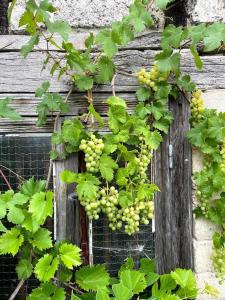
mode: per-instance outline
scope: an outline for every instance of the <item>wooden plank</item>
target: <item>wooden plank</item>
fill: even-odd
[[[189,106],[186,99],[182,98],[179,101],[170,101],[170,108],[174,116],[174,120],[170,128],[170,132],[155,155],[154,163],[155,181],[160,188],[161,192],[157,193],[155,202],[156,214],[156,234],[155,247],[156,259],[158,267],[158,272],[163,273],[168,272],[177,267],[188,268],[193,268],[192,230],[192,190],[191,177],[192,171],[191,148],[186,138],[186,134],[189,129]],[[169,149],[172,145],[173,150],[172,165],[170,165],[169,158]]]
[[[59,82],[56,75],[52,77],[49,74],[49,69],[41,71],[45,54],[40,52],[32,53],[25,59],[21,58],[20,54],[15,52],[2,52],[0,55],[0,67],[1,71],[0,82],[0,93],[17,93],[21,92],[26,93],[33,93],[41,84],[45,80],[49,80],[51,83],[51,90],[54,91],[65,92],[69,90],[67,78],[63,76]],[[224,64],[225,60],[224,55],[202,56],[204,67],[201,71],[197,71],[194,65],[191,55],[185,50],[183,50],[182,68],[182,72],[190,74],[199,87],[203,89],[217,89],[224,88],[225,82]],[[115,58],[115,63],[119,69],[134,73],[142,67],[150,68],[152,67],[154,56],[159,52],[155,50],[145,50],[143,51],[133,50],[120,51]],[[118,74],[115,81],[116,91],[119,92],[132,92],[136,90],[138,86],[136,79],[137,78]],[[97,92],[111,92],[111,87],[109,83],[105,85],[97,86],[93,89]]]
[[[66,184],[61,181],[60,176],[61,172],[67,169],[77,172],[78,170],[78,157],[76,154],[72,154],[66,160],[58,161],[54,162],[54,190],[56,210],[56,218],[55,235],[57,240],[67,240],[71,242],[75,242],[79,245],[78,241],[80,234],[80,226],[76,226],[79,224],[75,217],[75,216],[79,219],[79,213],[77,207],[77,203],[73,197],[74,193],[75,186]],[[57,128],[60,132],[61,127],[62,119],[58,119]],[[63,151],[62,145],[57,146],[57,151]]]
[[[36,98],[34,94],[0,94],[0,101],[5,97],[11,97],[13,100],[11,106],[16,109],[18,113],[19,113],[23,116],[37,116],[37,106],[40,102],[40,99]],[[68,103],[70,110],[68,113],[62,113],[63,117],[65,115],[71,116],[69,115],[79,115],[87,111],[88,103],[86,99],[83,94],[79,93],[73,93],[70,97]],[[94,93],[93,96],[94,101],[94,105],[97,111],[101,114],[106,115],[107,111],[106,99],[112,94],[110,93]],[[127,104],[128,108],[128,112],[132,111],[137,103],[137,99],[135,93],[118,93],[117,95],[125,100]],[[67,94],[61,94],[63,98]],[[50,116],[55,115],[54,111]]]
[[[170,105],[170,109],[173,113],[174,119],[170,129],[170,143],[173,148],[173,167],[170,172],[172,195],[171,207],[172,217],[171,223],[172,227],[172,239],[174,266],[178,266],[182,268],[194,268],[193,259],[193,246],[192,235],[193,229],[192,218],[192,184],[191,180],[192,172],[192,152],[191,147],[187,140],[186,135],[190,128],[189,121],[190,116],[189,103],[183,96],[177,101],[171,101]]]
[[[120,47],[120,50],[125,49],[160,49],[160,32],[156,31],[148,31],[138,35],[135,39],[126,46]],[[4,51],[19,51],[24,44],[27,43],[30,37],[21,33],[20,35],[4,35],[0,36],[0,49],[4,47]],[[86,31],[76,32],[72,32],[69,39],[75,46],[76,49],[81,50],[85,50],[85,40],[88,36],[91,31]],[[41,51],[46,50],[46,44],[45,40],[41,37],[39,45],[34,49],[37,51]],[[55,41],[59,44],[61,44],[62,40],[60,36],[56,34]],[[50,44],[49,49],[50,51],[55,50],[59,50],[56,47]],[[99,30],[92,30],[95,35]]]

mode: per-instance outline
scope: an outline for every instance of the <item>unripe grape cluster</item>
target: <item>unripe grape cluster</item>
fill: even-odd
[[[216,272],[216,277],[220,279],[221,282],[219,283],[223,283],[225,280],[225,247],[222,247],[217,249],[217,248],[213,250],[212,260],[213,262],[213,266]]]
[[[193,125],[197,122],[202,119],[203,115],[204,108],[203,106],[202,91],[198,89],[199,90],[194,91],[192,95],[190,107],[191,107],[191,113],[192,117]]]
[[[222,162],[220,164],[221,169],[224,173],[225,171],[225,142],[224,140],[220,153],[222,157]]]
[[[144,183],[147,179],[147,173],[146,175],[147,170],[152,158],[152,150],[149,146],[145,144],[144,139],[143,137],[139,137],[140,141],[141,142],[138,155],[135,159],[138,169],[138,176],[141,183]]]
[[[158,91],[157,82],[166,81],[168,77],[168,73],[164,73],[160,72],[157,65],[154,65],[150,71],[148,73],[144,68],[140,70],[140,71],[136,73],[137,78],[140,84],[143,84],[151,88],[155,91]]]
[[[139,231],[139,228],[141,224],[145,225],[149,224],[149,219],[152,219],[154,214],[154,205],[153,201],[146,200],[146,201],[137,199],[136,197],[134,204],[128,207],[123,210],[122,219],[126,224],[125,227],[125,232],[129,235],[131,235]]]
[[[81,150],[85,153],[85,156],[86,168],[88,172],[97,173],[99,170],[99,165],[100,157],[101,157],[104,146],[103,140],[101,138],[99,139],[93,134],[91,134],[89,139],[88,140],[82,139],[79,148]]]
[[[152,219],[154,214],[154,202],[147,199],[143,200],[136,198],[132,204],[126,208],[122,208],[119,203],[119,192],[114,186],[101,188],[98,192],[96,199],[92,200],[86,199],[81,199],[80,202],[84,206],[86,211],[89,218],[97,220],[99,217],[100,212],[104,212],[109,220],[109,227],[114,231],[122,228],[124,223],[124,229],[127,234],[131,235],[138,231],[141,224],[149,225],[149,219]]]
[[[201,191],[197,191],[196,193],[199,205],[199,207],[201,210],[202,213],[206,218],[208,215],[209,199],[204,195],[203,195]]]
[[[84,206],[86,212],[88,217],[91,219],[97,220],[99,219],[99,215],[101,211],[101,205],[99,197],[99,195],[97,195],[96,199],[92,200],[94,199],[85,198],[79,199],[82,206]]]

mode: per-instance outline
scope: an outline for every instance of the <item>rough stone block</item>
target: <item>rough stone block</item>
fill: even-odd
[[[124,15],[128,14],[128,10],[129,6],[133,3],[133,0],[84,0],[80,1],[76,0],[53,0],[53,2],[59,9],[58,18],[66,20],[72,27],[79,28],[96,28],[109,26],[113,21],[120,20]],[[24,9],[24,0],[18,0],[18,3],[15,8],[12,17],[11,30],[18,30],[18,20],[21,14]],[[153,4],[151,11],[152,11],[152,14],[160,28],[163,27],[164,21],[164,16],[162,12]]]
[[[191,21],[196,22],[206,22],[225,21],[225,1],[223,0],[189,0],[188,3],[188,10],[191,17]]]
[[[200,218],[202,219],[195,219],[194,222],[194,236],[197,241],[203,241],[207,240],[211,241],[214,233],[216,229],[216,227],[214,224],[207,220]]]
[[[210,258],[212,254],[212,245],[213,245],[212,241],[200,241],[194,240],[194,252],[195,268],[195,272],[198,273],[213,272],[213,270],[212,263]]]

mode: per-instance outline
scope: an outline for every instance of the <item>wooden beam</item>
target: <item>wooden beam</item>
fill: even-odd
[[[54,184],[55,206],[56,210],[55,227],[55,234],[56,240],[60,241],[65,240],[75,243],[79,245],[80,234],[79,213],[79,204],[74,197],[75,186],[66,184],[61,181],[60,176],[61,172],[67,169],[76,172],[78,171],[78,156],[75,154],[71,154],[67,159],[59,161],[54,161],[54,172],[53,176]],[[62,119],[59,119],[57,126],[57,130],[60,131],[61,129]],[[63,147],[64,146],[60,145],[56,147],[58,151],[63,151]]]
[[[156,259],[158,267],[158,271],[161,273],[169,272],[177,267],[186,268],[193,268],[192,229],[192,184],[191,182],[192,168],[191,147],[187,140],[186,135],[189,129],[189,104],[185,98],[181,97],[179,100],[170,102],[170,109],[173,113],[174,119],[169,133],[165,139],[155,157],[154,171],[155,173],[155,182],[159,185],[161,192],[156,195],[155,203],[156,211],[156,236],[155,247]]]
[[[56,92],[67,92],[69,89],[68,82],[68,78],[62,77],[59,82],[57,78],[57,73],[53,77],[49,75],[49,68],[42,71],[42,64],[45,57],[45,54],[41,52],[36,52],[32,53],[25,59],[22,58],[18,52],[0,52],[0,68],[1,72],[0,81],[0,93],[34,93],[37,88],[41,85],[44,80],[49,80],[51,84],[51,90]],[[196,70],[191,54],[187,50],[182,51],[183,56],[181,64],[182,64],[182,73],[188,73],[200,88],[205,89],[217,89],[224,88],[225,82],[224,62],[225,60],[223,55],[211,55],[202,56],[202,60],[204,64],[204,68],[200,71]],[[137,50],[126,50],[118,53],[115,58],[115,64],[121,70],[134,73],[142,67],[149,69],[152,67],[155,55],[160,52],[153,50],[145,50],[141,51]],[[116,92],[133,92],[137,89],[138,85],[136,78],[130,76],[118,74],[115,81]],[[105,84],[103,85],[94,87],[94,92],[111,92],[111,84]],[[58,53],[59,57],[62,54]]]

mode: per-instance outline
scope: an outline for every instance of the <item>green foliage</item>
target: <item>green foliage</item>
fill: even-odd
[[[16,110],[9,106],[12,101],[12,98],[8,97],[5,98],[0,100],[0,118],[7,118],[12,120],[17,121],[21,120],[22,118],[16,111]]]
[[[68,41],[71,28],[64,20],[54,20],[53,15],[57,10],[49,0],[36,1],[30,0],[26,2],[26,8],[18,24],[31,35],[30,40],[21,49],[22,56],[26,57],[40,41],[40,37],[61,51],[60,57],[54,57],[54,53],[47,51],[47,56],[43,64],[43,69],[51,62],[50,75],[58,73],[58,77],[67,76],[77,89],[82,92],[88,91],[88,105],[87,114],[73,120],[66,119],[60,132],[53,132],[52,145],[63,145],[63,153],[51,150],[51,159],[63,159],[73,152],[84,151],[87,171],[79,174],[66,170],[61,175],[63,181],[76,184],[76,195],[87,211],[88,216],[97,219],[101,211],[107,214],[112,230],[121,229],[125,220],[125,230],[129,235],[139,230],[140,223],[147,224],[154,214],[153,197],[155,192],[159,190],[148,178],[146,174],[153,150],[157,150],[162,140],[162,135],[168,132],[173,117],[168,108],[168,97],[176,98],[179,92],[193,92],[192,99],[196,88],[189,75],[182,74],[180,68],[183,47],[188,44],[197,69],[201,69],[203,65],[198,49],[198,43],[203,43],[205,52],[213,51],[224,45],[225,25],[221,23],[196,25],[185,28],[168,25],[162,33],[161,45],[162,51],[156,55],[152,69],[148,72],[144,69],[136,74],[140,85],[136,93],[139,102],[132,113],[127,109],[126,101],[114,95],[105,100],[108,106],[106,125],[95,107],[92,97],[92,90],[95,84],[105,84],[112,80],[117,71],[113,59],[120,47],[128,44],[138,33],[152,26],[152,18],[147,10],[149,0],[135,0],[129,9],[129,14],[120,21],[112,24],[111,28],[100,30],[96,37],[91,33],[85,42],[86,50],[78,51],[73,44]],[[72,294],[70,299],[128,300],[142,292],[142,299],[165,300],[192,299],[198,295],[194,276],[190,270],[177,269],[169,274],[159,275],[155,273],[153,261],[142,260],[140,270],[135,270],[131,258],[121,267],[118,280],[112,284],[104,266],[82,267],[76,273],[76,284],[73,280],[73,268],[81,264],[80,250],[76,246],[63,242],[53,244],[50,232],[43,227],[47,218],[52,216],[53,208],[53,192],[45,190],[45,182],[31,179],[21,186],[19,192],[8,191],[0,195],[0,237],[0,254],[10,254],[15,255],[21,251],[22,255],[16,270],[20,279],[28,279],[34,270],[36,277],[43,283],[28,296],[27,300],[65,300],[66,296],[64,288],[57,287],[53,282],[55,274],[60,270],[60,281],[80,287],[85,293],[81,295]],[[189,141],[203,153],[203,170],[194,175],[199,205],[196,210],[196,215],[204,216],[220,226],[221,231],[214,234],[214,246],[213,263],[218,275],[224,277],[224,251],[225,235],[224,212],[225,136],[225,114],[210,110],[203,110],[198,99],[192,103],[192,128],[188,135]],[[46,124],[48,115],[52,112],[65,113],[69,111],[68,105],[61,95],[49,92],[50,83],[44,82],[35,94],[41,101],[37,108],[39,126]],[[0,101],[0,117],[20,120],[21,118],[15,110],[9,106],[11,99],[6,98]],[[101,135],[100,131],[94,132],[94,118],[102,126],[107,125],[110,132],[106,135]],[[82,141],[87,140],[93,145],[91,136],[104,143],[103,148],[97,143],[87,151]],[[160,9],[165,10],[174,0],[155,0]],[[92,48],[97,46],[100,50],[99,55],[93,59]],[[10,231],[4,225],[4,217],[11,223]],[[62,37],[61,45],[55,41],[55,33]],[[14,0],[9,9],[9,19],[16,2]],[[89,132],[85,127],[86,122],[91,124]],[[105,202],[110,206],[107,211]]]

